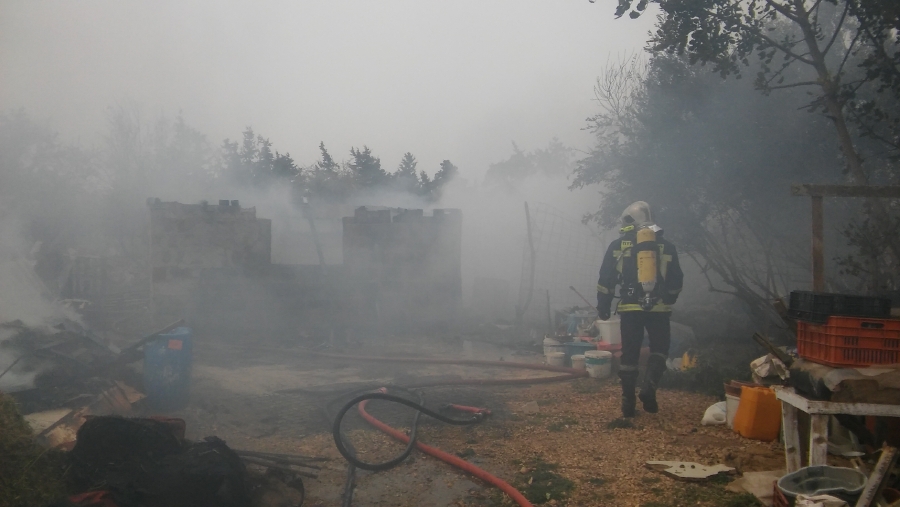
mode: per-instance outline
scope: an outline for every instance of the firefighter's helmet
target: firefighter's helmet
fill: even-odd
[[[622,222],[623,226],[631,225],[638,226],[646,226],[652,224],[651,214],[649,205],[643,201],[637,201],[628,206],[623,212],[620,218]]]

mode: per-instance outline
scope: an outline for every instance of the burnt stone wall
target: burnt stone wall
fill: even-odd
[[[343,218],[343,258],[347,275],[353,282],[361,316],[392,327],[420,324],[450,323],[459,310],[462,292],[461,253],[462,214],[458,209],[435,209],[429,217],[420,209],[409,210],[405,209],[359,207],[352,216]]]
[[[220,201],[219,205],[205,204],[187,204],[155,201],[148,202],[150,213],[150,256],[154,282],[193,275],[197,270],[215,268],[232,268],[261,269],[271,263],[271,220],[257,218],[255,208],[241,208],[237,201]]]

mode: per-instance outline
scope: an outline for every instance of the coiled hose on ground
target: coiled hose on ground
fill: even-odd
[[[508,495],[521,507],[533,507],[531,503],[517,490],[508,483],[469,462],[430,446],[416,441],[417,428],[419,416],[423,413],[442,422],[455,425],[471,425],[482,421],[487,410],[470,407],[455,406],[457,409],[475,414],[470,418],[462,420],[449,418],[430,410],[423,406],[404,398],[387,394],[383,387],[379,392],[370,393],[358,396],[343,406],[334,422],[333,435],[338,450],[348,461],[352,468],[360,468],[373,471],[382,471],[396,466],[407,458],[414,448],[439,459],[460,469],[496,487]],[[357,405],[360,414],[368,423],[392,437],[408,445],[403,452],[393,459],[380,463],[367,463],[359,460],[354,453],[346,447],[341,430],[342,419],[351,408]],[[408,436],[378,420],[365,410],[368,400],[379,399],[400,403],[417,410]],[[344,498],[350,498],[350,493],[345,490]]]
[[[356,467],[373,471],[386,470],[404,461],[415,447],[426,453],[458,468],[496,487],[508,495],[521,507],[532,507],[531,503],[517,490],[505,481],[462,459],[416,441],[418,418],[422,413],[448,424],[461,425],[474,424],[481,421],[486,410],[469,407],[456,407],[463,411],[474,413],[474,417],[464,420],[451,419],[432,411],[421,405],[421,394],[418,404],[404,398],[390,395],[383,388],[377,392],[360,395],[345,404],[334,419],[333,434],[337,448],[350,464],[348,470],[348,478],[344,493],[344,507],[349,507],[352,496],[352,479]],[[538,364],[493,361],[420,358],[352,356],[315,352],[317,356],[355,361],[390,362],[412,362],[422,364],[446,364],[495,367],[561,372],[566,374],[552,377],[537,377],[513,379],[467,379],[434,381],[405,386],[405,389],[457,385],[523,385],[570,380],[587,375],[582,370]],[[355,452],[344,439],[341,430],[342,419],[351,408],[357,405],[360,414],[368,423],[396,439],[408,444],[403,453],[386,462],[373,464],[363,462],[357,458]],[[400,403],[417,410],[408,436],[376,419],[364,410],[370,399],[380,399]]]

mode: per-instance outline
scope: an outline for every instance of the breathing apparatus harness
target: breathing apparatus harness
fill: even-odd
[[[657,233],[662,229],[653,223],[639,226],[632,224],[622,227],[619,232],[623,235],[636,230],[635,245],[629,245],[630,241],[623,240],[620,256],[624,257],[629,249],[635,257],[637,280],[644,294],[637,301],[643,311],[651,311],[660,299],[656,293],[658,274],[658,261],[659,249],[656,239]],[[635,298],[638,286],[632,283],[626,286],[623,282],[622,289],[625,293],[622,298]],[[625,275],[620,271],[620,280]]]

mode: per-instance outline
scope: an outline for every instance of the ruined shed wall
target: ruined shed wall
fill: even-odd
[[[356,210],[353,217],[343,218],[343,253],[345,268],[358,288],[361,310],[368,318],[375,318],[382,323],[425,323],[446,322],[452,319],[460,307],[462,291],[461,260],[462,215],[459,209],[435,209],[431,216],[426,216],[423,210],[377,209],[362,207]]]
[[[235,201],[218,205],[200,204],[192,205],[173,202],[152,201],[148,204],[150,212],[150,222],[151,262],[154,280],[160,281],[170,277],[195,274],[196,270],[214,268],[260,268],[271,264],[271,220],[257,218],[255,208],[240,208]]]

